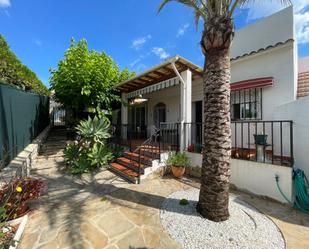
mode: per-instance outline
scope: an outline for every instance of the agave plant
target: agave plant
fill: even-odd
[[[85,142],[90,142],[91,145],[95,145],[93,144],[98,143],[104,145],[106,140],[110,137],[109,129],[110,125],[110,121],[107,117],[103,116],[99,119],[96,115],[92,120],[91,117],[88,117],[88,120],[81,121],[79,125],[76,128],[79,134]]]
[[[92,166],[104,166],[108,164],[113,158],[113,156],[110,150],[106,147],[101,145],[95,144],[88,154],[88,157]]]

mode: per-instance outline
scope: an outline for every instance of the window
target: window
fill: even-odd
[[[231,94],[231,119],[234,120],[243,120],[262,119],[262,88],[256,88],[252,89],[249,89],[236,91],[232,91]]]

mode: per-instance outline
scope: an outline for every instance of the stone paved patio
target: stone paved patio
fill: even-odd
[[[198,187],[198,183],[189,179],[178,181],[170,178],[146,180],[140,185],[129,184],[108,171],[103,170],[78,178],[65,172],[62,155],[65,139],[53,132],[47,142],[42,156],[38,159],[36,168],[32,172],[33,176],[43,178],[47,183],[49,191],[37,202],[32,204],[34,209],[32,212],[19,248],[23,249],[50,248],[54,249],[59,248],[85,249],[98,248],[119,249],[152,248],[180,248],[178,244],[171,239],[160,223],[159,212],[162,203],[166,196],[178,190]],[[281,204],[268,200],[251,196],[240,192],[234,192],[238,197],[254,206],[274,220],[282,231],[287,242],[287,247],[292,249],[309,248],[309,217]]]

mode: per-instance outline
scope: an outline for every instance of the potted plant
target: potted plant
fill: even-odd
[[[192,152],[192,154],[195,150],[195,148],[194,144],[190,144],[187,149],[188,152]]]
[[[186,154],[184,153],[177,153],[173,152],[171,153],[170,153],[166,163],[167,163],[167,165],[171,166],[172,172],[175,178],[180,178],[184,175],[185,171],[185,169],[189,164],[189,160]]]
[[[268,135],[264,134],[254,134],[255,144],[260,145],[266,145],[267,143],[267,139]]]

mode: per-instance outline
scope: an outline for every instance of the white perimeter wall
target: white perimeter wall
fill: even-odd
[[[309,176],[309,117],[309,97],[305,97],[287,104],[277,107],[275,111],[275,118],[280,119],[290,119],[294,121],[294,148],[295,168],[299,168],[304,170],[308,178]]]
[[[235,185],[239,189],[245,190],[257,195],[266,196],[281,202],[288,203],[281,195],[277,188],[275,179],[275,175],[279,175],[279,184],[282,190],[291,201],[292,195],[292,168],[273,165],[241,160],[231,159],[231,183]],[[187,152],[190,159],[191,165],[197,167],[201,167],[202,163],[202,155],[200,154]]]

